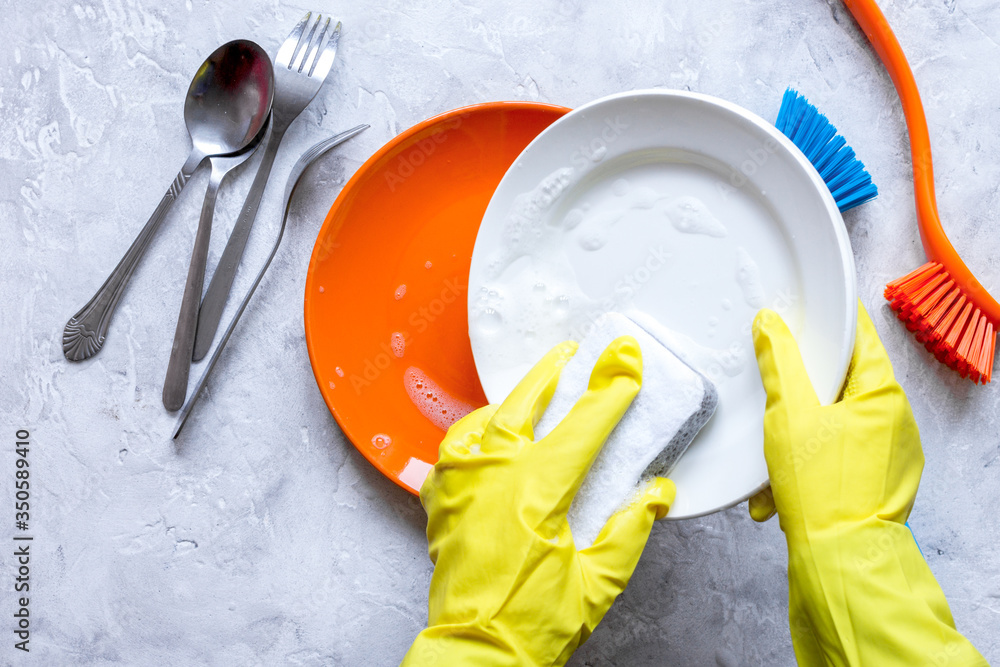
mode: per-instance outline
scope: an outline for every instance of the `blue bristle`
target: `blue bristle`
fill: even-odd
[[[830,190],[839,208],[843,212],[877,197],[878,192],[862,162],[857,159],[853,150],[826,117],[822,114],[799,93],[790,88],[784,93],[775,126],[797,146],[815,167]]]

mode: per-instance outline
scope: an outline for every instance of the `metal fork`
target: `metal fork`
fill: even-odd
[[[308,12],[292,31],[279,49],[276,57],[274,70],[275,84],[270,133],[258,171],[210,283],[200,308],[193,358],[196,362],[203,358],[210,348],[248,239],[278,148],[287,129],[317,94],[333,65],[341,32],[341,23],[338,22],[327,40],[331,19],[318,14],[315,22],[311,22],[312,12]]]
[[[174,432],[173,439],[177,437],[198,398],[236,326],[275,255],[281,241],[290,209],[292,196],[302,176],[312,163],[332,148],[350,139],[368,128],[368,124],[363,124],[318,143],[305,152],[294,165],[286,185],[283,214],[271,252],[243,300],[223,335],[194,390],[179,413]]]

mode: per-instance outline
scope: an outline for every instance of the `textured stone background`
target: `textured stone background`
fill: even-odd
[[[416,500],[380,476],[345,440],[314,385],[303,338],[302,297],[308,256],[323,216],[345,181],[385,140],[431,114],[480,100],[529,99],[575,106],[611,92],[644,87],[683,88],[720,96],[773,119],[784,87],[794,84],[828,114],[864,158],[882,191],[877,201],[845,216],[857,257],[860,291],[887,346],[922,429],[927,466],[911,524],[961,628],[990,660],[1000,661],[1000,533],[995,516],[1000,502],[997,387],[976,388],[934,362],[888,313],[879,294],[884,283],[923,263],[916,232],[905,129],[893,86],[840,2],[816,0],[589,3],[519,0],[504,3],[417,0],[291,5],[269,0],[1,1],[4,38],[0,50],[0,327],[4,335],[0,392],[5,466],[11,464],[15,428],[30,428],[35,502],[31,656],[14,651],[8,630],[0,632],[0,662],[8,664],[204,664],[387,665],[397,663],[424,622],[430,569],[424,538],[424,513]],[[198,173],[132,281],[102,354],[80,365],[65,362],[59,345],[62,326],[112,268],[178,169],[188,150],[181,103],[192,72],[217,45],[240,36],[256,40],[271,53],[307,8],[331,11],[345,22],[342,47],[330,82],[288,134],[274,171],[284,175],[298,154],[317,139],[365,121],[373,128],[328,157],[300,191],[284,246],[178,448],[168,439],[174,421],[160,406],[160,385],[206,172]],[[572,663],[576,665],[788,665],[794,662],[788,633],[784,541],[775,521],[758,527],[740,507],[700,520],[657,526],[630,587]],[[918,0],[883,3],[921,84],[935,150],[940,210],[951,238],[986,285],[1000,288],[1000,237],[997,233],[1000,123],[1000,6],[989,0]],[[253,163],[222,192],[217,219],[231,224],[251,179]],[[12,558],[3,547],[0,611],[10,627]],[[2,482],[2,535],[11,535],[13,485]],[[278,219],[276,187],[264,198],[261,221]],[[268,234],[252,238],[248,262],[262,261]],[[226,235],[213,238],[213,262]]]

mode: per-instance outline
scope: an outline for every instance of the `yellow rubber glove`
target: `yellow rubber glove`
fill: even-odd
[[[561,369],[576,351],[576,343],[562,343],[547,354],[499,407],[487,405],[452,425],[440,446],[440,459],[422,486],[420,497],[428,516],[427,533],[431,560],[436,564],[430,586],[428,627],[419,634],[402,663],[407,667],[452,665],[489,666],[563,665],[577,647],[587,639],[630,578],[655,520],[666,515],[676,492],[672,481],[657,478],[637,501],[610,518],[591,548],[576,550],[565,514],[598,452],[641,388],[642,355],[634,338],[626,336],[613,341],[596,363],[586,392],[563,421],[546,437],[534,443],[533,430],[554,392]]]
[[[924,462],[918,431],[906,396],[894,377],[891,364],[866,311],[859,306],[856,345],[842,399],[828,407],[820,405],[803,365],[797,345],[783,321],[773,311],[761,310],[754,323],[754,344],[767,399],[764,423],[764,447],[772,488],[751,500],[751,515],[759,521],[768,518],[775,508],[788,545],[789,607],[792,640],[799,665],[877,666],[988,665],[974,647],[956,630],[948,604],[905,523],[914,502]]]

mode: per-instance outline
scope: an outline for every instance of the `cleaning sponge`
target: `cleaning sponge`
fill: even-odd
[[[643,356],[643,376],[641,390],[602,448],[569,509],[568,519],[578,550],[590,546],[609,517],[632,500],[641,481],[668,475],[695,436],[714,414],[718,400],[716,389],[709,380],[693,369],[628,317],[617,313],[608,313],[599,318],[590,332],[581,342],[578,350],[563,370],[550,404],[533,432],[537,441],[553,430],[587,389],[593,366],[608,344],[620,336],[632,335],[638,343]]]

